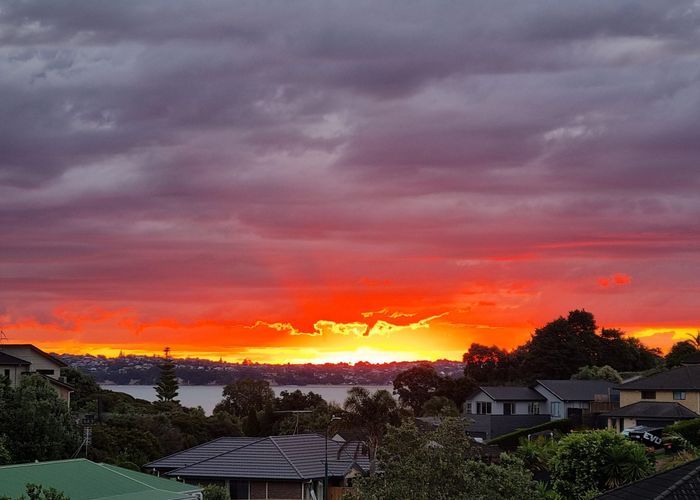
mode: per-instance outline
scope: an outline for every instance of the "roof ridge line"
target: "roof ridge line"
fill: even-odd
[[[559,399],[563,401],[567,401],[565,399],[558,394],[552,389],[543,383],[543,381],[539,379],[535,381]],[[532,389],[536,391],[536,392],[540,392],[538,390],[533,387]]]
[[[296,466],[292,462],[286,454],[279,446],[273,438],[274,436],[268,436],[268,438],[279,451],[282,455],[287,461],[297,474],[302,481],[304,478],[303,476]]]
[[[196,465],[198,465],[204,462],[215,459],[227,454],[232,453],[239,450],[257,443],[264,440],[266,438],[262,437],[263,438],[258,438],[253,441],[252,442],[234,449],[226,451],[205,459],[180,467],[174,469],[165,473],[166,474],[171,474],[183,469]]]
[[[172,453],[171,454],[152,461],[144,465],[143,467],[148,467],[152,464],[160,461],[168,459],[175,456],[204,446],[220,440],[232,438],[236,438],[236,436],[221,436],[214,439],[194,446],[189,448]]]
[[[671,494],[686,481],[699,473],[700,473],[700,463],[697,466],[675,482],[659,495],[654,499],[662,499],[667,497]]]
[[[152,491],[159,491],[169,493],[173,493],[173,492],[152,486],[135,478],[129,476],[123,473],[105,466],[105,464],[101,463],[91,462],[93,463],[101,468],[116,474],[136,483],[140,484],[146,487]],[[138,471],[133,471],[137,472],[141,473]]]

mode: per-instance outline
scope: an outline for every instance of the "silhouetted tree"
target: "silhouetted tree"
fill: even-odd
[[[179,403],[175,398],[178,396],[178,390],[179,388],[174,364],[170,355],[170,348],[165,346],[164,353],[164,360],[160,367],[160,376],[156,387],[155,387],[158,399],[163,402],[170,402]]]
[[[274,404],[275,395],[267,381],[262,380],[242,379],[234,382],[225,386],[223,392],[224,399],[220,403],[216,405],[214,412],[225,412],[238,417],[242,417],[246,416],[251,408],[256,411],[262,411],[269,404]]]
[[[416,415],[420,415],[423,404],[431,398],[439,388],[441,383],[440,377],[433,366],[428,364],[421,364],[398,374],[393,381],[394,393],[399,395],[401,403],[412,408]]]
[[[691,341],[686,340],[674,344],[665,358],[665,363],[668,368],[676,367],[681,365],[685,358],[698,352],[700,352]]]
[[[376,471],[376,458],[378,449],[389,424],[398,425],[400,421],[400,417],[396,402],[390,393],[385,390],[378,390],[373,393],[362,387],[353,387],[348,392],[348,396],[343,405],[345,411],[343,421],[349,428],[357,430],[362,438],[361,444],[366,450],[370,462],[369,475],[374,475]]]
[[[505,382],[512,378],[512,364],[509,358],[509,353],[495,346],[487,346],[476,343],[472,343],[469,349],[463,356],[463,360],[465,364],[464,371],[465,376],[480,384],[488,383],[491,384],[497,384]]]

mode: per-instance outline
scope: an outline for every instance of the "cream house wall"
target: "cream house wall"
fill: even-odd
[[[641,391],[637,390],[626,390],[622,389],[620,392],[620,406],[622,407],[642,401],[671,402],[679,403],[692,411],[700,414],[700,391],[693,391],[695,392],[686,391],[686,400],[677,400],[673,398],[673,391],[663,391],[659,390],[655,391],[656,395],[656,399],[641,399]]]
[[[57,380],[60,376],[61,365],[40,354],[30,347],[28,346],[6,345],[2,349],[5,353],[31,363],[28,371],[35,372],[41,370],[53,370],[54,374],[45,374]]]
[[[13,388],[19,383],[21,374],[23,372],[28,368],[27,366],[9,365],[0,365],[0,376],[4,376],[6,373],[6,371],[9,371],[8,375],[10,380],[10,384]]]

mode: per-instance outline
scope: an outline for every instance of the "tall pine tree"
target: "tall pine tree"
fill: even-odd
[[[158,399],[163,402],[170,402],[179,403],[179,401],[175,399],[178,395],[178,391],[179,387],[175,371],[175,367],[170,354],[170,348],[165,346],[164,353],[164,361],[160,366],[160,376],[157,385],[155,387]]]

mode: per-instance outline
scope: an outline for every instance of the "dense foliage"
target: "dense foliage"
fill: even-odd
[[[666,428],[666,432],[670,434],[676,433],[681,436],[693,446],[700,447],[700,417],[695,419],[689,420],[679,422]]]
[[[342,421],[348,428],[358,431],[358,438],[363,448],[367,453],[370,463],[370,475],[375,475],[377,463],[377,453],[389,424],[398,425],[401,418],[396,402],[390,393],[384,390],[379,390],[372,393],[361,387],[353,387],[348,392],[348,396],[343,405],[344,412]]]
[[[465,433],[464,424],[457,420],[447,419],[436,431],[425,433],[419,432],[412,423],[404,423],[399,427],[390,427],[379,453],[379,468],[383,473],[358,480],[353,497],[362,500],[401,500],[408,499],[423,500],[496,499],[539,498],[537,487],[530,474],[517,459],[503,455],[499,464],[489,465],[479,460],[479,453]]]
[[[443,398],[428,405],[427,409],[434,415],[438,401],[442,402],[441,406],[446,406],[448,412],[452,413],[451,408],[459,408],[470,394],[476,389],[476,385],[472,379],[468,377],[451,378],[439,375],[433,366],[427,363],[416,366],[400,373],[393,381],[394,393],[398,395],[402,405],[412,409],[416,416],[424,415],[424,406],[432,398]],[[452,402],[451,406],[445,399]]]
[[[615,383],[622,383],[622,378],[618,371],[608,365],[602,366],[588,366],[588,365],[580,368],[571,378],[575,380],[603,380]]]
[[[646,477],[654,471],[653,459],[647,456],[645,448],[640,444],[630,440],[618,433],[609,430],[572,433],[562,438],[559,442],[552,461],[553,490],[563,498],[572,499],[590,498],[594,494]]]
[[[570,432],[574,426],[570,419],[558,419],[531,427],[517,430],[510,433],[501,435],[489,441],[489,444],[494,444],[506,450],[513,450],[519,445],[522,439],[534,434],[546,431],[552,431],[556,433],[562,434]]]
[[[8,451],[13,462],[45,461],[65,458],[71,455],[78,446],[80,441],[77,427],[65,401],[61,400],[57,393],[47,380],[39,375],[34,374],[22,377],[20,384],[15,389],[3,384],[0,388],[0,460]]]
[[[14,500],[70,500],[69,497],[53,488],[44,488],[43,486],[29,483],[26,486],[25,494]],[[0,500],[13,500],[13,499],[7,496],[0,496]]]
[[[474,343],[464,355],[465,375],[479,383],[498,384],[521,382],[532,382],[538,379],[570,379],[583,366],[608,366],[618,371],[636,371],[649,369],[658,365],[661,359],[658,350],[644,347],[638,339],[627,337],[620,330],[603,328],[599,330],[592,314],[584,310],[575,310],[570,312],[566,318],[561,317],[536,330],[528,342],[511,352],[507,352],[495,346],[490,347]]]

